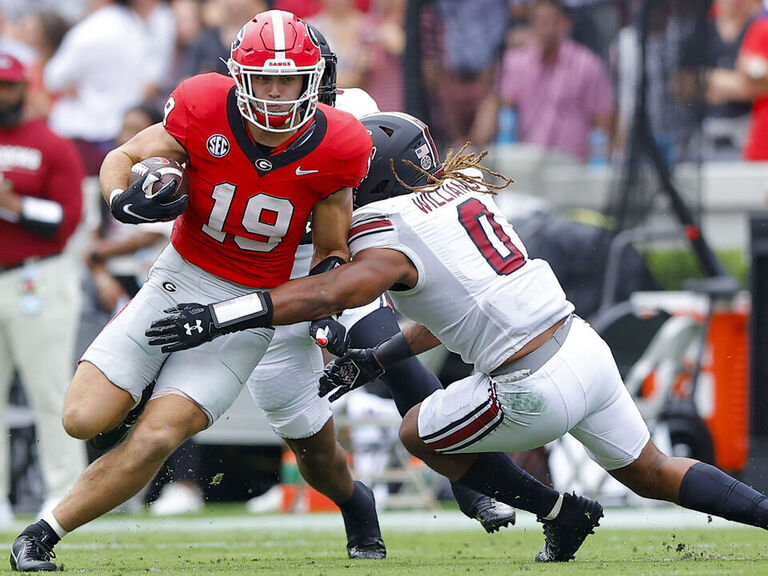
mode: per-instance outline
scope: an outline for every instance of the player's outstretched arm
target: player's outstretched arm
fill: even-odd
[[[297,323],[301,321],[322,319],[348,308],[359,307],[372,301],[394,284],[415,285],[416,273],[411,261],[402,253],[387,249],[370,249],[361,252],[354,261],[319,275],[292,280],[268,292],[260,291],[221,302],[206,305],[195,303],[183,304],[165,311],[168,315],[153,322],[145,334],[150,338],[149,344],[162,346],[162,352],[171,352],[195,347],[218,336],[244,329]]]

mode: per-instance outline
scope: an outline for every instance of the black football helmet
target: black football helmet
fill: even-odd
[[[321,78],[318,96],[318,102],[331,106],[335,105],[337,89],[337,56],[331,49],[326,39],[316,26],[307,23],[307,27],[309,31],[316,43],[320,48],[321,54],[325,62],[325,66],[323,74]]]
[[[442,165],[436,148],[427,126],[418,119],[405,113],[393,112],[380,112],[364,116],[360,120],[371,135],[373,147],[368,173],[359,186],[354,191],[354,207],[358,208],[372,202],[412,192],[399,183],[393,174],[390,159],[394,160],[394,169],[400,179],[409,186],[421,186],[431,183],[427,175],[439,175],[442,171]],[[407,160],[422,168],[422,172],[402,161]]]

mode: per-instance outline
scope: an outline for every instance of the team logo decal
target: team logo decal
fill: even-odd
[[[414,151],[419,161],[421,166],[423,170],[428,170],[432,167],[433,163],[428,144],[425,143]]]
[[[209,152],[213,157],[220,158],[226,155],[230,149],[230,144],[227,138],[221,134],[214,134],[207,139],[206,146]]]
[[[269,160],[262,158],[259,159],[254,162],[256,168],[264,172],[272,170],[273,166]]]
[[[191,336],[193,331],[193,330],[199,333],[203,332],[202,324],[201,320],[197,319],[195,325],[190,325],[190,323],[185,323],[184,325],[185,331],[187,336]]]
[[[169,292],[173,292],[172,293],[177,291],[177,287],[172,282],[168,281],[167,281],[162,284],[163,289],[164,289]]]

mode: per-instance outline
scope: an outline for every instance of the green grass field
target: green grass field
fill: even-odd
[[[710,524],[705,517],[684,517],[677,527],[675,517],[665,517],[664,527],[648,528],[655,515],[665,514],[653,509],[628,514],[622,522],[611,522],[612,509],[608,509],[602,526],[588,539],[572,563],[546,566],[532,561],[544,538],[540,527],[529,514],[520,513],[517,525],[487,536],[478,525],[453,511],[401,513],[387,512],[381,514],[382,529],[388,548],[388,558],[381,561],[352,561],[346,558],[342,521],[336,514],[285,515],[248,515],[233,507],[209,507],[208,512],[189,518],[157,519],[146,515],[106,517],[70,535],[57,548],[57,562],[66,572],[130,576],[155,572],[170,575],[202,574],[329,575],[406,575],[433,576],[455,574],[475,575],[518,574],[626,575],[768,575],[768,534],[762,530],[739,527],[719,520]],[[0,531],[0,543],[5,551],[28,519],[21,518],[12,531]],[[6,551],[1,569],[10,572]]]

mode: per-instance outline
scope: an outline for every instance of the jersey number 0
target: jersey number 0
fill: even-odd
[[[459,220],[465,229],[472,241],[489,264],[499,275],[508,275],[513,273],[525,264],[525,258],[521,251],[515,246],[500,224],[496,221],[492,212],[478,199],[473,198],[465,201],[457,206]]]

